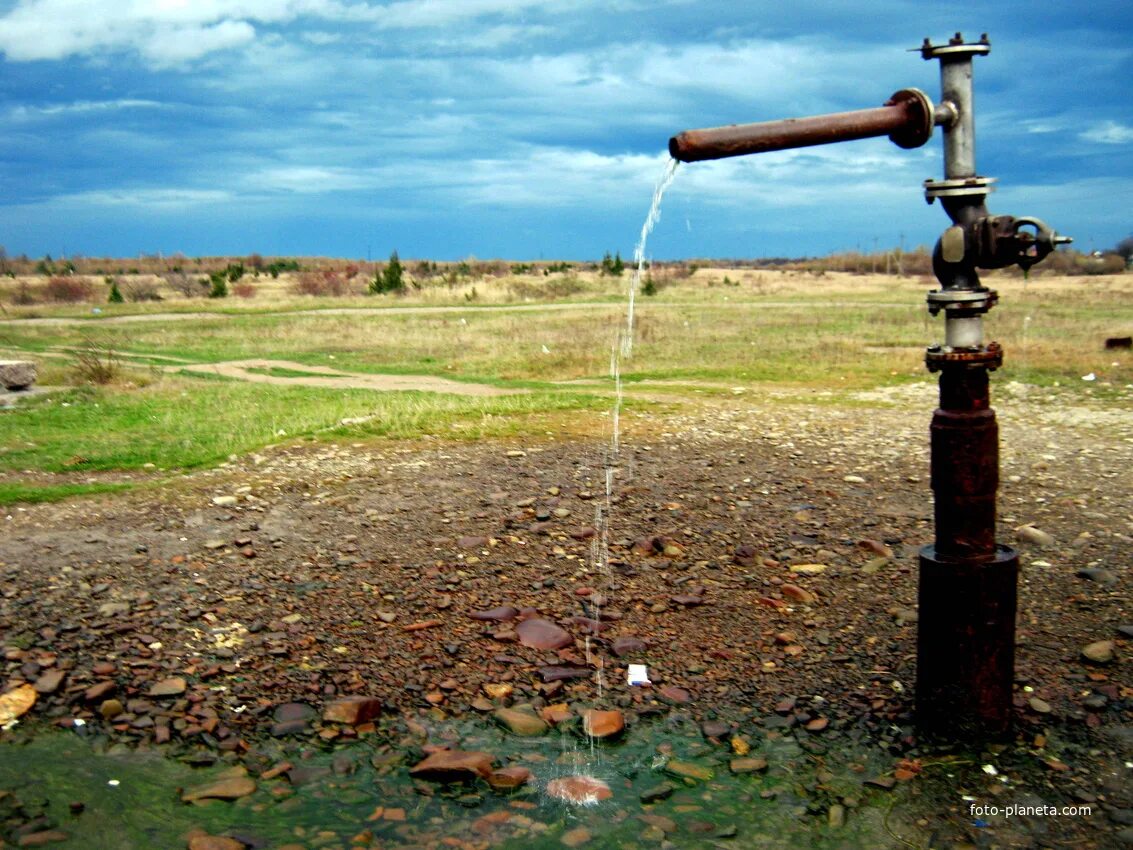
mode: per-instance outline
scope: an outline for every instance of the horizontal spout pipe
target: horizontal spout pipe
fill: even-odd
[[[896,93],[881,107],[801,118],[793,118],[767,122],[683,131],[669,140],[669,152],[673,158],[683,162],[693,162],[883,136],[887,136],[901,147],[910,148],[921,146],[931,137],[934,120],[934,108],[927,95],[915,89],[905,89]]]

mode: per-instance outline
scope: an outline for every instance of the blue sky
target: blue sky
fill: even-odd
[[[990,203],[993,212],[1042,217],[1085,249],[1110,247],[1133,230],[1133,10],[1127,0],[1031,3],[805,0],[783,3],[688,0],[0,0],[0,242],[10,254],[127,255],[146,253],[384,256],[396,248],[403,257],[596,258],[607,250],[631,254],[672,134],[682,129],[877,106],[897,89],[914,85],[939,98],[939,66],[907,51],[924,39],[990,33],[992,53],[975,61],[978,169],[1001,182]],[[940,136],[913,152],[878,139],[680,167],[647,252],[652,258],[794,256],[934,241],[947,222],[939,207],[924,204],[920,182],[941,172]]]

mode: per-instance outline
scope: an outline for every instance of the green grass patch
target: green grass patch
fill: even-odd
[[[9,505],[19,503],[40,503],[60,501],[77,496],[114,492],[130,489],[133,485],[125,483],[38,484],[19,482],[0,482],[0,505]]]
[[[35,399],[0,413],[0,470],[34,470],[44,472],[130,470],[152,463],[160,469],[186,469],[210,465],[282,440],[322,433],[348,433],[403,438],[449,433],[472,437],[521,429],[524,416],[551,411],[601,408],[609,401],[578,393],[549,392],[497,397],[471,397],[419,392],[382,392],[279,386],[215,380],[168,379],[139,389],[87,388]],[[363,424],[342,427],[339,422],[364,418]]]

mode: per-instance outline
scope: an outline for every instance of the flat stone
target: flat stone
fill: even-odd
[[[1092,663],[1101,664],[1109,664],[1114,658],[1115,643],[1113,641],[1105,640],[1094,642],[1088,645],[1081,650],[1081,656]]]
[[[221,507],[233,506],[238,503],[238,499],[236,496],[226,495],[214,497],[211,500],[214,505]]]
[[[698,764],[676,760],[670,760],[665,767],[666,772],[682,778],[687,778],[702,781],[708,781],[712,779],[714,774],[710,768]]]
[[[664,686],[659,691],[659,695],[668,701],[680,704],[688,704],[691,700],[691,694],[685,689],[675,686]]]
[[[615,736],[623,732],[625,728],[625,718],[621,711],[613,710],[605,710],[589,709],[583,713],[583,724],[585,733],[592,737],[602,739]]]
[[[1053,708],[1045,701],[1037,697],[1032,697],[1028,699],[1028,704],[1031,709],[1037,713],[1044,714],[1050,714]]]
[[[812,604],[816,599],[815,595],[808,591],[796,585],[787,583],[782,585],[780,589],[783,595],[792,601],[804,604]]]
[[[746,757],[733,759],[729,763],[729,770],[734,774],[740,774],[764,772],[768,769],[768,763],[765,758],[759,757]]]
[[[1056,542],[1054,537],[1048,533],[1037,528],[1031,525],[1023,525],[1016,529],[1017,535],[1019,541],[1040,547],[1044,547],[1053,546]]]
[[[647,649],[646,644],[642,639],[631,636],[623,636],[613,639],[611,648],[614,654],[620,658],[632,654],[643,652]]]
[[[489,785],[498,790],[508,790],[520,787],[531,780],[532,775],[530,770],[521,766],[510,766],[491,773],[487,778]]]
[[[892,790],[897,784],[897,780],[891,776],[880,776],[865,780],[863,784],[885,790]]]
[[[639,795],[640,801],[644,804],[650,804],[667,799],[677,790],[677,786],[668,782],[664,782],[646,790]]]
[[[371,721],[381,714],[383,707],[382,701],[376,698],[361,696],[353,696],[331,702],[323,710],[323,721],[343,723],[349,725],[357,725]]]
[[[99,702],[116,691],[118,685],[113,681],[104,681],[91,686],[84,691],[83,696],[84,701],[90,703]]]
[[[592,671],[587,668],[559,666],[548,666],[539,668],[538,672],[544,683],[548,683],[579,678],[587,678],[593,675]]]
[[[483,611],[474,612],[468,615],[473,619],[483,621],[487,621],[502,622],[514,620],[519,614],[519,610],[511,606],[503,606]]]
[[[613,793],[608,784],[604,781],[595,777],[583,775],[573,775],[553,779],[546,785],[546,794],[552,798],[577,805],[592,805],[603,800],[611,798]]]
[[[62,670],[51,670],[38,677],[34,683],[34,688],[38,694],[45,695],[54,693],[62,683],[66,675],[66,671]]]
[[[492,756],[485,752],[452,750],[441,750],[431,754],[409,771],[412,776],[425,780],[445,784],[470,781],[479,778],[487,779],[492,773]]]
[[[560,838],[560,842],[565,846],[571,848],[579,847],[589,842],[593,837],[590,831],[584,827],[576,827],[564,833]]]
[[[37,375],[37,368],[35,363],[28,361],[6,360],[0,360],[0,384],[9,390],[16,391],[28,388],[35,382]]]
[[[801,575],[806,575],[811,576],[818,575],[824,572],[828,569],[828,565],[817,563],[812,564],[796,564],[789,567],[790,572]]]
[[[569,633],[557,625],[541,618],[534,618],[520,622],[515,629],[521,643],[529,647],[542,650],[554,650],[573,645],[574,640]]]
[[[230,776],[226,776],[201,786],[184,791],[181,796],[184,802],[190,802],[206,799],[237,799],[252,794],[257,788],[256,782],[250,777],[239,772],[244,768],[237,768]]]
[[[1096,582],[1105,586],[1111,586],[1117,583],[1118,577],[1113,573],[1108,570],[1097,568],[1084,568],[1077,570],[1076,576],[1082,578]]]
[[[187,688],[187,684],[185,679],[180,677],[174,677],[159,681],[152,686],[146,694],[151,697],[167,697],[178,696],[184,693]]]
[[[512,708],[500,708],[493,712],[493,718],[513,734],[526,737],[543,735],[551,728],[544,720],[534,713]]]

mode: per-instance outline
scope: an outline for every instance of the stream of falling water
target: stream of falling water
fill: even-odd
[[[614,482],[621,466],[621,444],[620,417],[624,399],[621,372],[622,363],[633,355],[635,297],[645,271],[647,239],[659,220],[662,200],[666,191],[674,180],[679,162],[671,158],[654,188],[651,205],[642,227],[633,255],[633,272],[628,286],[625,324],[618,329],[611,347],[610,375],[614,382],[615,392],[614,404],[610,412],[611,434],[604,465],[604,498],[596,502],[594,524],[597,533],[592,540],[590,556],[592,571],[597,574],[597,599],[592,596],[589,617],[595,621],[601,621],[602,594],[608,592],[609,578],[609,521],[613,502]],[[605,689],[605,666],[603,660],[592,658],[590,636],[585,640],[587,664],[594,664],[598,699],[602,699]],[[593,737],[586,729],[591,764],[600,763],[600,752]]]

